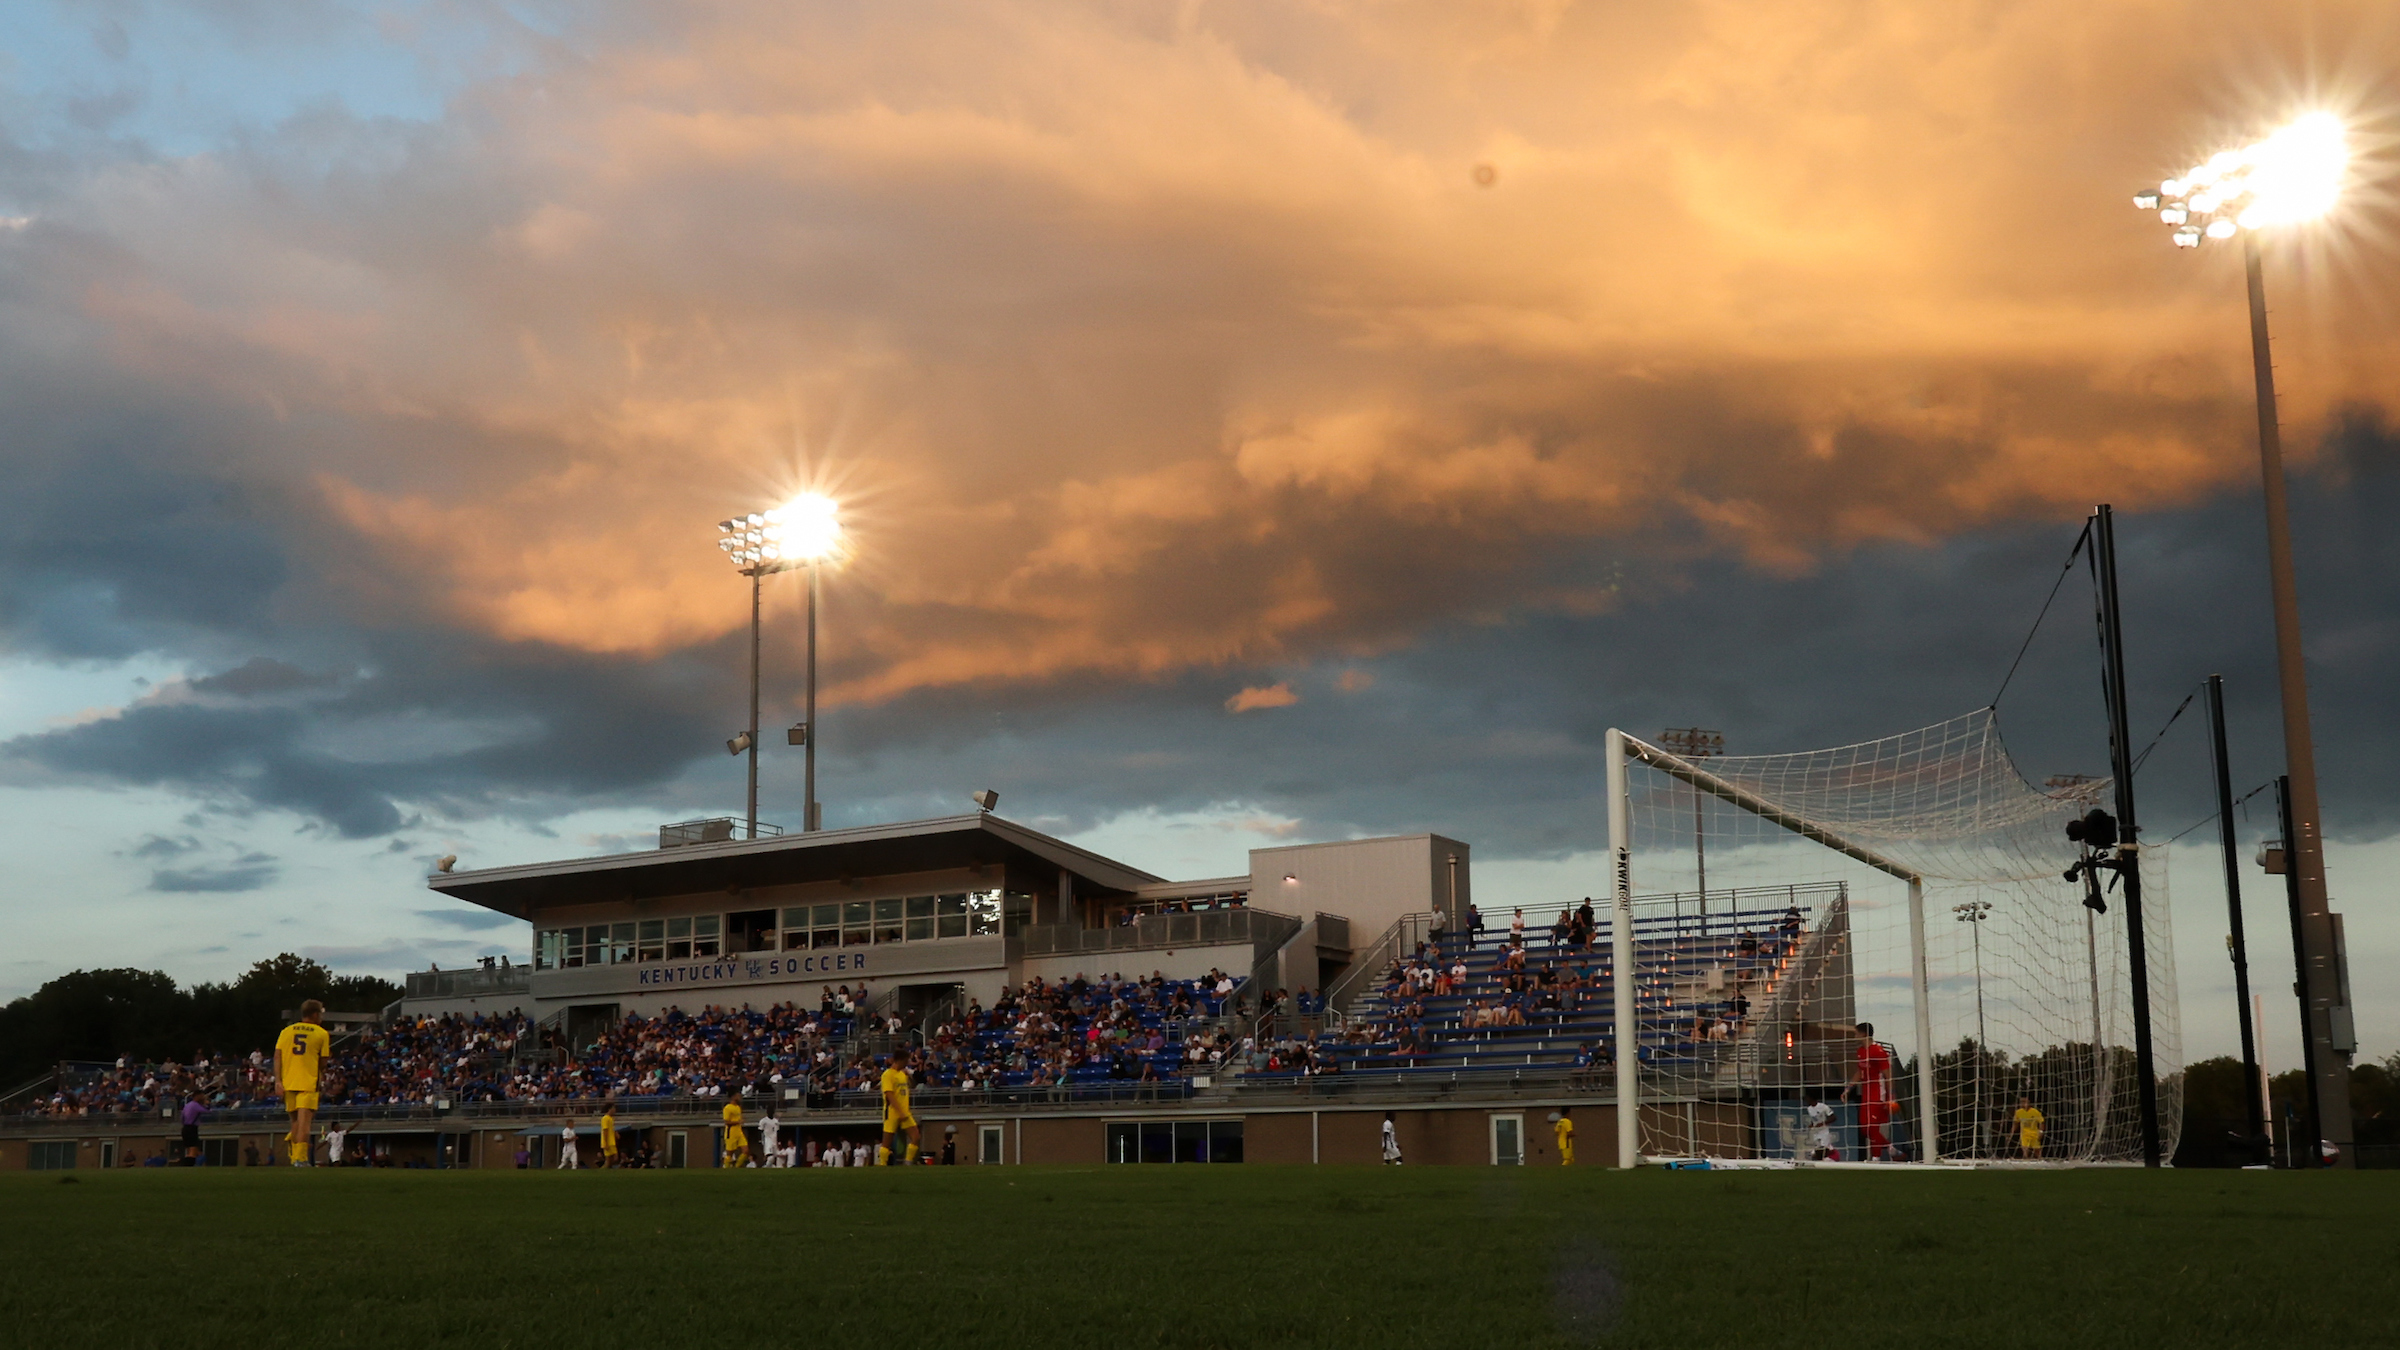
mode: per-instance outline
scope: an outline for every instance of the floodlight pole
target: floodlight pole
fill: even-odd
[[[2236,985],[2237,1016],[2240,1026],[2248,1136],[2254,1151],[2264,1147],[2264,1117],[2258,1090],[2261,1082],[2250,1015],[2251,1001],[2230,773],[2221,676],[2212,674],[2207,681],[2212,754],[2220,827],[2220,835],[2229,917],[2229,945]]]
[[[2320,810],[2268,324],[2261,254],[2255,230],[2242,232],[2253,354],[2254,375],[2289,795],[2289,819],[2284,843],[2299,912],[2301,957],[2315,971],[2315,996],[2303,1011],[2313,1101],[2320,1135],[2338,1148],[2337,1167],[2355,1166],[2347,1058],[2333,1045],[2332,1013],[2339,995],[2338,964],[2322,850]]]
[[[806,656],[804,718],[807,730],[804,748],[804,832],[815,832],[820,826],[820,816],[815,789],[815,774],[818,733],[816,709],[818,612],[821,600],[821,562],[812,560],[808,566],[808,585],[806,627]]]
[[[2299,875],[2290,843],[2294,830],[2292,779],[2286,774],[2276,780],[2279,821],[2284,840],[2283,865],[2294,950],[2296,979],[2294,987],[2301,1017],[2309,1032],[2303,1039],[2303,1069],[2311,1087],[2305,1137],[2308,1147],[2306,1162],[2300,1161],[2297,1148],[2287,1146],[2287,1157],[2293,1167],[2317,1168],[2323,1166],[2323,1147],[2326,1137],[2323,1095],[2315,1090],[2322,1065],[2313,1025],[2318,995],[2311,977],[2304,906]],[[2347,1091],[2340,1099],[2346,1111]]]
[[[761,651],[762,566],[747,568],[753,589],[750,640],[750,668],[748,716],[746,838],[756,840],[758,824],[758,776]]]
[[[2112,508],[2102,503],[2094,513],[2092,562],[2099,585],[2098,601],[2103,663],[2103,692],[2110,729],[2113,784],[2120,832],[2118,846],[2129,951],[2130,989],[2136,1041],[2137,1094],[2145,1167],[2159,1167],[2163,1161],[2157,1103],[2138,832],[2135,809],[2133,754],[2130,747]]]

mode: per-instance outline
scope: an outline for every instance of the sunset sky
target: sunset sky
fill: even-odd
[[[577,3],[27,0],[0,30],[0,827],[12,859],[0,998],[74,967],[132,965],[215,979],[284,948],[385,976],[524,943],[420,884],[440,853],[473,867],[643,846],[661,821],[740,811],[747,589],[715,547],[714,521],[817,486],[845,501],[856,557],[826,583],[822,787],[829,826],[950,814],[993,786],[1006,814],[1168,875],[1224,875],[1263,843],[1434,829],[1472,842],[1481,894],[1535,900],[1599,890],[1601,733],[1709,724],[1742,753],[1805,749],[1902,731],[1988,703],[2094,502],[2120,508],[2135,723],[2147,733],[2210,671],[2228,678],[2239,792],[2281,764],[2239,250],[2177,250],[2129,192],[2313,108],[2347,117],[2357,160],[2341,211],[2267,246],[2336,907],[2348,913],[2365,1051],[2400,1050],[2400,685],[2400,12],[2388,3],[2000,0],[1731,3]],[[2028,774],[2106,771],[2089,610],[2069,587],[2000,708]],[[2198,1055],[2233,1046],[2221,889],[2202,828],[2173,860],[2187,1042]],[[2208,813],[2205,746],[2187,714],[2142,777],[2154,840]],[[2262,884],[2250,921],[2279,1069],[2293,1065],[2287,930]],[[767,727],[798,717],[798,581],[769,582]],[[797,826],[799,757],[769,735],[761,814]]]

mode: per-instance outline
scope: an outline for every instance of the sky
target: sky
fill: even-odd
[[[843,500],[853,553],[825,585],[820,784],[829,826],[949,814],[996,787],[1004,813],[1169,876],[1227,875],[1261,844],[1434,829],[1473,844],[1479,895],[1540,901],[1599,889],[1601,734],[1707,724],[1743,753],[1841,745],[1991,703],[2094,502],[2119,509],[2134,722],[2156,728],[2206,673],[2226,675],[2238,793],[2276,773],[2280,744],[2239,251],[2174,249],[2129,192],[2312,108],[2346,116],[2356,158],[2341,210],[2266,245],[2335,904],[2347,914],[2364,1049],[2400,1051],[2399,792],[2400,561],[2387,524],[2400,504],[2400,234],[2394,231],[2400,16],[2380,3],[1472,3],[844,4],[26,0],[0,29],[0,831],[14,858],[0,997],[77,967],[131,965],[220,979],[280,949],[377,975],[523,948],[523,930],[423,890],[435,856],[476,867],[645,846],[658,822],[739,811],[747,589],[715,548],[715,520],[818,487]],[[2087,584],[2071,579],[1998,705],[2027,774],[2106,771]],[[2199,1055],[2233,1046],[2221,886],[2205,827],[2175,846],[2173,894],[2187,1044]],[[2187,711],[2140,779],[2153,840],[2208,816],[2208,759]],[[799,590],[768,583],[766,725],[798,719]],[[798,757],[769,732],[762,814],[797,824]],[[2290,979],[2279,911],[2252,881],[2260,989]]]

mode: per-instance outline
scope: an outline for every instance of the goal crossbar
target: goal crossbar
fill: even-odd
[[[1911,987],[1917,1047],[1919,1161],[1937,1160],[1936,1091],[1922,874],[1639,738],[1612,727],[1607,734],[1607,785],[1612,867],[1612,947],[1616,1036],[1618,1166],[1630,1168],[1639,1164],[1639,1044],[1633,952],[1630,783],[1626,764],[1635,760],[1906,884],[1911,954]]]

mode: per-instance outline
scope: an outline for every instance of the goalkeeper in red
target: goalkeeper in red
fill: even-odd
[[[1872,1161],[1887,1159],[1890,1153],[1888,1130],[1891,1117],[1891,1079],[1893,1059],[1890,1050],[1875,1039],[1873,1024],[1861,1022],[1856,1028],[1860,1044],[1854,1055],[1855,1067],[1851,1085],[1845,1096],[1854,1091],[1860,1104],[1859,1119],[1866,1159]]]
[[[896,1163],[915,1164],[919,1157],[919,1126],[910,1106],[911,1077],[909,1071],[909,1052],[902,1050],[892,1054],[880,1080],[884,1118],[883,1125],[882,1159],[888,1165]],[[898,1156],[898,1138],[903,1131],[908,1138],[905,1158]]]
[[[288,1025],[280,1034],[275,1045],[276,1079],[282,1102],[292,1122],[286,1138],[290,1166],[306,1166],[313,1162],[311,1136],[314,1116],[318,1108],[321,1069],[330,1049],[330,1035],[320,1023],[324,1011],[322,1003],[312,999],[302,1003],[300,1020]]]

